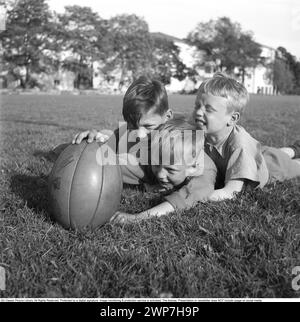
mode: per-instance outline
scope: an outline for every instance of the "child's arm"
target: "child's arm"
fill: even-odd
[[[229,180],[226,184],[224,188],[215,190],[214,191],[209,197],[208,200],[213,201],[219,201],[227,199],[233,199],[236,193],[237,193],[241,192],[244,185],[244,180]]]
[[[158,217],[162,216],[174,211],[176,209],[180,210],[184,210],[190,208],[194,206],[199,202],[203,202],[207,201],[209,197],[214,190],[214,185],[217,172],[216,167],[210,158],[205,154],[205,158],[204,162],[205,166],[202,175],[193,178],[186,184],[178,190],[173,192],[169,195],[165,196],[165,201],[158,205],[152,208],[140,213],[136,214],[116,213],[112,219],[112,221],[123,223],[137,221],[135,220],[147,219],[155,216]]]
[[[165,215],[175,210],[175,209],[169,202],[165,201],[160,204],[154,207],[140,213],[136,214],[130,214],[122,212],[116,212],[116,214],[112,217],[110,221],[113,222],[122,223],[126,223],[133,222],[144,219],[148,219],[152,217],[159,217],[163,215]]]
[[[160,204],[154,207],[140,213],[134,214],[130,214],[122,212],[117,212],[111,219],[112,222],[123,223],[135,222],[139,220],[148,219],[152,217],[159,217],[175,211],[175,209],[173,205],[167,201],[165,201]],[[220,201],[226,199],[232,199],[235,193],[241,192],[244,183],[243,180],[230,180],[227,184],[223,189],[219,189],[214,191],[208,198],[209,201]],[[201,195],[201,190],[196,191]]]

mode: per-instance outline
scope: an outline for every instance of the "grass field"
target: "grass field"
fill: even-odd
[[[121,118],[122,96],[96,96],[6,95],[1,97],[0,212],[0,264],[6,271],[6,290],[0,290],[0,297],[102,297],[106,298],[147,297],[201,298],[206,297],[299,297],[300,293],[292,289],[292,269],[300,264],[300,179],[268,186],[262,190],[248,191],[234,201],[202,204],[183,212],[175,212],[168,216],[125,226],[107,224],[95,231],[77,232],[65,230],[50,220],[47,202],[47,177],[53,164],[49,159],[49,152],[55,145],[70,141],[73,135],[82,129],[93,128],[106,128],[113,129]],[[264,144],[280,146],[290,143],[300,135],[300,97],[274,97],[252,96],[250,105],[242,121],[247,130]],[[159,202],[160,196],[127,189],[123,193],[120,209],[130,212],[138,212]],[[176,111],[190,114],[195,96],[175,96],[170,96],[170,104]]]

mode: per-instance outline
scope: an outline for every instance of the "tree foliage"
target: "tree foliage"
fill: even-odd
[[[291,54],[283,47],[279,47],[276,51],[275,61],[269,65],[271,71],[268,76],[273,82],[276,91],[282,94],[300,94],[300,62],[296,58],[296,57]]]
[[[103,40],[106,35],[106,31],[104,27],[104,22],[97,13],[93,12],[91,8],[74,5],[75,6],[66,6],[64,13],[58,16],[60,24],[60,28],[57,31],[57,38],[62,41],[62,48],[66,53],[61,62],[63,67],[75,73],[76,74],[75,87],[91,87],[93,82],[93,61],[98,60],[105,59],[106,55],[105,45],[103,47]]]
[[[168,38],[158,36],[154,34],[152,37],[153,39],[153,63],[152,68],[154,77],[160,80],[163,84],[168,84],[171,82],[171,78],[173,77],[179,80],[183,80],[186,76],[190,76],[194,74],[192,70],[185,65],[180,58],[180,51],[179,47],[175,45],[174,41],[167,39]]]
[[[119,89],[123,89],[136,78],[142,74],[152,76],[160,80],[165,84],[169,84],[172,78],[183,80],[187,76],[193,78],[197,73],[196,69],[187,68],[180,55],[180,49],[176,44],[176,39],[160,34],[151,34],[147,23],[144,19],[132,14],[118,15],[107,20],[103,19],[89,7],[73,5],[65,7],[64,13],[60,14],[50,11],[46,0],[0,0],[0,5],[4,5],[7,10],[6,30],[0,32],[2,61],[1,68],[7,72],[11,79],[19,80],[23,88],[32,87],[38,84],[33,75],[41,73],[54,73],[62,69],[67,69],[75,74],[75,88],[88,88],[93,86],[93,78],[97,61],[98,72],[107,80],[119,81]],[[277,49],[275,62],[264,62],[261,57],[261,46],[255,42],[251,33],[243,31],[240,23],[232,22],[227,16],[218,19],[199,23],[193,31],[188,34],[187,41],[198,48],[201,58],[200,65],[208,61],[213,63],[215,69],[240,76],[243,82],[248,68],[255,67],[261,63],[272,69],[269,75],[278,91],[289,94],[293,93],[300,94],[300,62],[282,46]]]
[[[152,49],[152,40],[149,31],[148,25],[145,20],[135,15],[122,14],[111,18],[108,22],[108,41],[110,44],[111,58],[107,61],[106,70],[106,74],[117,68],[119,68],[121,74],[119,84],[120,89],[126,82],[131,82],[132,78],[136,78],[141,74],[147,74],[151,73]]]
[[[18,0],[10,2],[9,20],[7,30],[0,35],[4,45],[4,58],[15,78],[20,79],[23,87],[31,87],[32,83],[32,73],[57,71],[62,68],[71,71],[75,74],[75,88],[88,88],[93,86],[94,62],[98,62],[97,67],[106,79],[118,80],[120,89],[142,74],[147,74],[158,78],[166,84],[170,83],[171,76],[182,80],[190,72],[182,62],[179,56],[179,48],[171,41],[164,38],[157,39],[150,33],[147,22],[138,16],[125,14],[115,16],[108,20],[103,19],[89,7],[74,6],[66,6],[62,14],[51,13],[45,0]],[[120,75],[115,75],[118,70]]]
[[[285,66],[284,67],[287,73],[292,75],[290,76],[293,81],[293,85],[291,90],[289,90],[289,93],[300,94],[300,62],[290,53],[283,47],[278,47],[277,52],[276,59],[281,61],[281,64]]]
[[[253,67],[260,63],[261,46],[255,42],[251,33],[242,31],[241,24],[232,22],[228,17],[223,17],[216,20],[211,20],[204,23],[199,23],[193,31],[189,33],[188,38],[189,42],[200,50],[204,50],[208,60],[211,60],[215,62],[219,62],[219,66],[221,70],[226,70],[227,73],[233,73],[234,69],[237,68],[241,71],[241,75],[243,79],[247,67]]]
[[[293,92],[294,83],[294,79],[293,75],[289,69],[287,65],[283,60],[276,57],[273,68],[273,82],[276,92],[283,94],[289,94]]]
[[[3,53],[3,60],[9,67],[9,72],[16,79],[20,80],[22,88],[34,86],[35,82],[30,75],[35,72],[39,73],[48,71],[53,62],[52,57],[50,53],[53,48],[53,35],[54,27],[51,14],[48,6],[45,0],[19,0],[10,6],[7,15],[6,30],[0,34],[0,40],[2,41]]]

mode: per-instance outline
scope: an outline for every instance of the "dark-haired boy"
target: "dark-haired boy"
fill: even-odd
[[[169,108],[167,92],[163,84],[157,80],[152,79],[148,77],[141,76],[131,84],[124,95],[122,113],[124,119],[127,123],[128,130],[136,130],[136,136],[142,138],[146,136],[150,131],[156,129],[159,125],[164,123],[173,117],[173,111]],[[110,135],[105,134],[94,129],[78,133],[74,137],[72,143],[75,144],[79,144],[83,139],[87,139],[88,143],[94,140],[102,142],[106,141]]]

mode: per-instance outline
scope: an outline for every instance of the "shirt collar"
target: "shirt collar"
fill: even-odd
[[[235,128],[235,126],[230,133],[227,135],[220,141],[216,144],[215,145],[211,144],[206,141],[205,142],[206,148],[207,146],[211,153],[214,147],[217,152],[218,152],[220,156],[224,158],[225,154],[225,147],[228,139],[233,132],[234,132]]]

